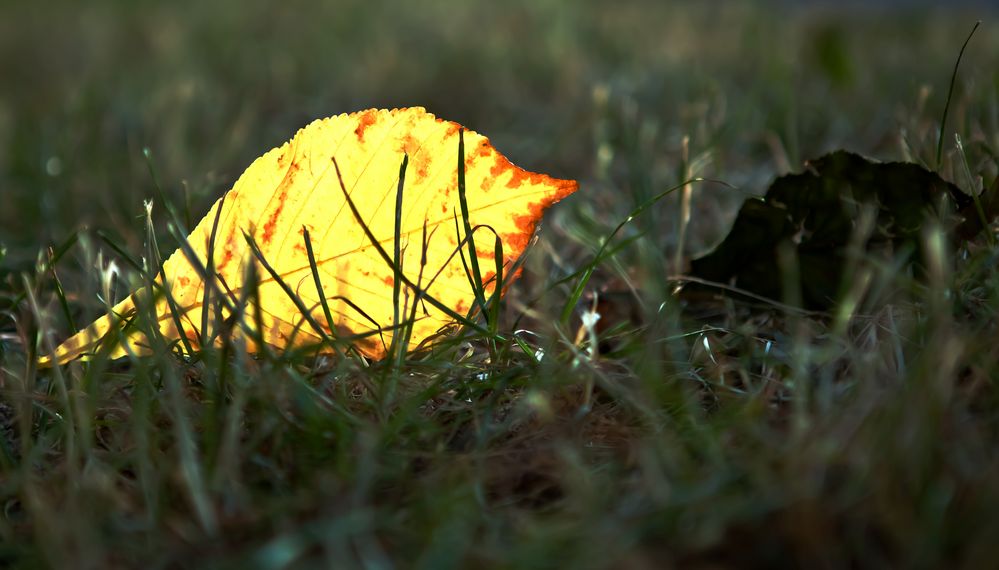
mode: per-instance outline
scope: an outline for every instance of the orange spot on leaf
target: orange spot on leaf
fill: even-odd
[[[366,129],[377,122],[377,111],[373,109],[369,109],[369,110],[362,112],[359,117],[359,125],[354,131],[359,142],[363,143]]]
[[[419,184],[425,180],[428,174],[429,165],[431,158],[430,154],[422,149],[420,142],[410,135],[406,135],[403,140],[402,149],[408,157],[409,161],[407,169],[407,176],[413,176],[413,184]]]
[[[557,180],[544,175],[531,175],[544,177],[546,183],[555,185],[558,189],[554,194],[528,205],[528,213],[513,216],[513,220],[518,231],[502,236],[503,242],[511,247],[511,252],[504,251],[505,256],[517,257],[523,252],[534,232],[536,225],[541,219],[545,209],[575,191],[578,186],[577,182],[570,180]]]
[[[234,238],[235,227],[231,227],[226,240],[221,261],[218,264],[217,269],[220,273],[223,271],[234,256],[233,251],[235,247]]]
[[[493,179],[497,178],[504,172],[508,169],[514,167],[508,160],[503,157],[498,155],[495,160],[493,165],[490,169],[490,174]]]
[[[272,212],[265,223],[264,230],[261,240],[261,245],[265,246],[270,243],[287,199],[290,186],[293,184],[295,177],[300,168],[298,162],[293,162],[279,188],[277,198],[276,196],[277,205]]]

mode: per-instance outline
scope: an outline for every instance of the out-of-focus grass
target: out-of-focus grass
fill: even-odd
[[[520,164],[591,179],[600,165],[595,146],[606,141],[615,155],[612,181],[630,195],[674,179],[681,137],[691,134],[694,154],[710,150],[715,156],[711,171],[735,182],[763,182],[786,159],[792,166],[831,147],[845,145],[886,157],[897,156],[899,123],[914,137],[923,138],[942,107],[949,67],[973,17],[952,9],[935,14],[876,13],[866,17],[725,4],[669,3],[527,2],[499,5],[440,1],[402,7],[378,2],[294,3],[136,3],[126,2],[6,3],[0,29],[0,65],[5,79],[0,90],[0,135],[4,194],[11,207],[2,208],[0,240],[21,246],[58,239],[83,222],[135,235],[135,214],[150,191],[141,148],[150,147],[170,193],[181,199],[184,187],[193,211],[200,212],[262,151],[279,143],[310,119],[360,108],[420,105],[488,134]],[[984,31],[975,42],[958,95],[975,86],[988,93],[995,82],[995,36]],[[960,132],[990,113],[987,95],[980,106],[955,108],[955,128]],[[610,93],[607,106],[594,104],[594,90]],[[924,84],[933,90],[924,105],[919,96]]]
[[[995,179],[999,131],[999,39],[991,13],[944,9],[850,11],[736,3],[556,2],[456,3],[443,0],[419,3],[360,2],[19,2],[0,5],[0,241],[9,252],[0,262],[0,560],[24,566],[530,566],[988,566],[997,556],[999,488],[996,254],[983,239],[927,264],[935,269],[927,284],[867,259],[872,293],[849,322],[733,303],[675,301],[668,280],[678,233],[672,197],[628,226],[621,238],[634,240],[595,272],[609,353],[590,358],[576,311],[568,327],[556,325],[568,290],[545,285],[584,266],[613,227],[640,203],[683,179],[683,137],[692,174],[725,180],[749,193],[762,191],[771,177],[831,148],[846,147],[881,158],[921,161],[968,190]],[[52,272],[35,267],[40,253],[78,233],[80,242],[55,266],[77,326],[104,310],[95,257],[116,258],[97,231],[137,258],[146,250],[142,202],[156,195],[142,152],[146,147],[170,201],[195,222],[250,161],[314,118],[363,108],[420,105],[490,136],[498,148],[520,166],[582,180],[581,192],[552,211],[523,279],[511,292],[506,324],[530,329],[521,338],[546,354],[539,362],[518,351],[449,350],[394,367],[207,354],[191,365],[165,353],[127,364],[98,363],[38,373],[25,363],[25,346],[37,343],[39,329],[68,333]],[[688,254],[703,251],[723,236],[743,193],[704,183],[694,187]],[[936,132],[956,51],[976,18],[986,18],[961,67],[941,165],[935,165]],[[971,178],[951,141],[962,136]],[[391,398],[380,387],[390,379],[399,386]],[[944,234],[927,229],[928,244]]]

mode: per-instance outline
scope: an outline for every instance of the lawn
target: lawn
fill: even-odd
[[[984,4],[860,6],[847,3],[542,0],[398,3],[356,0],[320,2],[21,1],[0,4],[0,565],[27,568],[451,568],[994,567],[999,557],[999,260],[995,223],[974,235],[962,235],[952,218],[925,218],[911,250],[870,247],[871,221],[858,217],[831,286],[844,293],[827,306],[801,308],[795,279],[812,271],[785,247],[750,253],[779,268],[782,293],[767,297],[732,284],[691,281],[691,265],[725,238],[743,201],[762,196],[777,176],[804,171],[806,161],[841,148],[883,161],[914,162],[973,197],[999,186],[999,11]],[[160,338],[150,355],[39,368],[34,359],[129,295],[155,247],[166,256],[178,246],[170,221],[191,229],[252,161],[314,119],[364,109],[420,106],[484,135],[517,166],[580,182],[580,190],[551,208],[503,301],[494,335],[466,328],[428,349],[381,361],[292,350],[250,354],[238,343],[181,356]],[[957,74],[951,82],[959,51],[978,20]]]

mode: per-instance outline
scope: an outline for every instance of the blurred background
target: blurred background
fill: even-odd
[[[0,240],[8,249],[6,264],[32,263],[40,248],[61,241],[82,227],[106,230],[136,252],[141,245],[143,201],[156,195],[143,148],[151,150],[151,163],[165,192],[195,222],[255,157],[286,140],[312,119],[372,107],[421,106],[489,136],[498,148],[523,167],[582,181],[580,197],[564,208],[588,223],[611,228],[636,204],[680,180],[684,137],[689,137],[688,162],[695,174],[722,179],[750,193],[762,193],[774,174],[798,168],[803,160],[842,146],[883,159],[927,160],[931,154],[952,68],[962,43],[976,20],[985,20],[965,57],[949,125],[986,150],[998,148],[999,37],[994,3],[893,1],[869,2],[729,2],[550,0],[491,2],[345,0],[334,2],[57,1],[1,3],[0,8]],[[722,237],[743,194],[705,185],[696,189],[689,253],[701,252]]]

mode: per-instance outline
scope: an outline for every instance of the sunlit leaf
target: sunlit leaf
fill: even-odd
[[[290,141],[256,159],[224,197],[214,205],[188,237],[189,255],[179,250],[166,261],[158,282],[165,283],[180,318],[174,319],[165,295],[155,297],[158,330],[167,340],[186,338],[195,349],[218,330],[201,331],[229,319],[243,295],[246,264],[257,264],[262,330],[256,331],[266,344],[279,348],[337,337],[352,338],[355,349],[372,358],[383,357],[402,321],[414,315],[407,347],[411,350],[478,306],[465,228],[473,228],[481,286],[479,298],[495,292],[495,236],[501,239],[504,288],[511,277],[510,268],[525,250],[545,209],[577,189],[577,182],[528,172],[510,163],[482,136],[429,114],[422,108],[370,110],[315,121],[298,132]],[[136,294],[113,307],[118,318],[103,317],[56,349],[58,362],[88,356],[107,333],[135,311]],[[223,297],[220,314],[202,318],[206,274],[199,266],[216,270],[209,293],[215,304]],[[459,199],[459,135],[464,140],[464,171],[468,217],[466,226]],[[140,353],[148,349],[148,339],[134,327],[125,331],[126,345]],[[396,228],[399,180],[405,158],[398,234]],[[212,260],[207,253],[216,218],[217,222]],[[121,343],[109,353],[113,358],[127,354]],[[327,307],[321,305],[316,276],[323,289]],[[315,264],[310,263],[307,246],[312,245]],[[193,265],[188,258],[192,253],[199,261]]]

